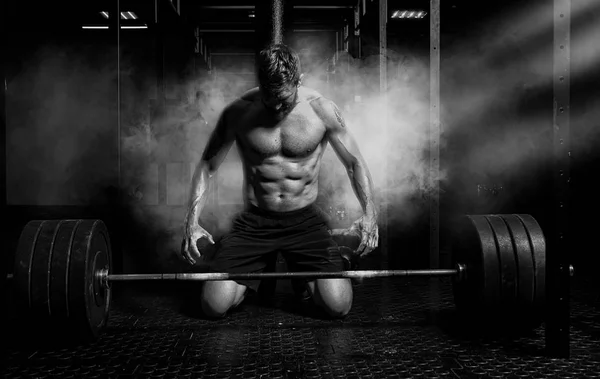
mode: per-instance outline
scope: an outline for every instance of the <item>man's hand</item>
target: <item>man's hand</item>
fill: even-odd
[[[319,103],[319,113],[325,123],[328,141],[346,169],[350,179],[352,187],[363,210],[366,214],[355,222],[349,230],[353,232],[355,228],[360,234],[361,242],[355,253],[363,257],[367,255],[378,246],[378,230],[373,193],[373,184],[366,163],[359,150],[356,141],[349,131],[338,107],[330,100],[322,99]]]
[[[356,250],[356,254],[362,258],[372,252],[378,245],[379,236],[378,231],[377,217],[365,215],[353,223],[350,229],[361,235],[361,242],[359,246]]]
[[[215,244],[214,243],[213,237],[203,228],[194,222],[187,221],[184,230],[184,236],[182,244],[182,249],[181,253],[184,258],[191,264],[195,264],[197,259],[201,258],[202,255],[197,246],[197,241],[203,238],[207,239],[211,244]]]

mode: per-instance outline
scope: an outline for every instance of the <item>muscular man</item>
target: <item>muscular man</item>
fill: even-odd
[[[225,108],[210,138],[193,176],[189,208],[185,223],[182,254],[192,264],[202,256],[196,242],[203,238],[214,244],[212,236],[199,224],[199,216],[206,201],[210,182],[234,141],[237,143],[243,165],[245,210],[234,219],[231,231],[224,236],[210,266],[215,272],[260,272],[266,267],[266,258],[276,251],[281,252],[291,271],[341,271],[344,267],[340,254],[323,217],[314,204],[318,193],[318,178],[322,157],[328,142],[346,168],[354,191],[365,213],[353,226],[361,232],[361,243],[356,252],[363,257],[378,246],[377,214],[373,198],[373,186],[367,166],[336,105],[313,90],[301,86],[300,63],[298,55],[286,45],[271,45],[260,53],[257,61],[259,87],[248,92]],[[242,301],[247,288],[257,289],[259,281],[209,281],[204,284],[201,296],[202,308],[206,315],[213,317],[222,316]],[[316,304],[333,317],[345,316],[349,312],[352,302],[352,286],[350,280],[337,278],[307,281],[306,286]]]

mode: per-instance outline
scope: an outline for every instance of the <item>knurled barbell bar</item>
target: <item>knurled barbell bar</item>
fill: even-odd
[[[436,276],[440,277],[445,276],[455,277],[460,281],[466,272],[466,266],[463,264],[457,264],[455,269],[404,270],[363,270],[331,272],[273,272],[251,273],[170,273],[148,274],[110,274],[107,267],[103,268],[96,272],[97,280],[105,287],[109,287],[109,282],[124,281],[143,281],[166,280],[193,281],[243,280],[276,279],[289,279],[294,278],[315,279],[338,278],[363,279],[372,278],[390,277],[409,276],[427,276],[432,277]]]
[[[109,287],[110,282],[135,281],[175,280],[180,281],[207,281],[232,280],[286,279],[297,278],[311,279],[342,278],[359,279],[389,277],[408,276],[451,277],[457,276],[457,280],[462,280],[467,267],[464,264],[457,264],[455,269],[430,269],[408,270],[363,270],[347,271],[325,272],[273,272],[251,273],[166,273],[144,274],[110,274],[107,267],[98,270],[95,274],[98,281],[105,287]],[[7,279],[12,280],[14,275],[8,274]]]
[[[517,316],[512,321],[523,319],[526,314],[541,320],[544,316],[546,263],[544,234],[536,221],[531,215],[472,215],[463,217],[457,225],[453,247],[454,269],[416,270],[368,270],[331,272],[199,273],[143,274],[111,274],[111,254],[109,233],[102,220],[38,220],[29,222],[22,231],[15,257],[13,281],[18,308],[30,317],[35,317],[69,328],[66,333],[77,333],[82,339],[93,340],[100,334],[107,322],[111,291],[109,283],[119,281],[152,280],[180,280],[199,281],[244,279],[325,278],[365,278],[411,276],[453,276],[453,290],[457,309],[472,314],[504,314]]]

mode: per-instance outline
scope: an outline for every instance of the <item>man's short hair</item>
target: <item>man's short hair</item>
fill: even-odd
[[[279,98],[282,91],[285,87],[290,85],[297,86],[300,82],[301,71],[300,64],[300,59],[298,55],[294,50],[283,44],[273,44],[264,49],[258,54],[257,61],[257,67],[259,84],[261,88],[267,95]]]

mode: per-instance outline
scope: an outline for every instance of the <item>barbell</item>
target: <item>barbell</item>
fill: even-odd
[[[531,215],[512,214],[508,215],[466,215],[457,223],[453,246],[454,268],[421,270],[370,270],[327,272],[204,273],[114,274],[111,270],[111,245],[108,230],[102,220],[31,220],[24,228],[19,239],[12,278],[17,306],[22,315],[69,329],[64,331],[70,335],[77,334],[82,340],[95,340],[107,325],[111,296],[110,283],[120,281],[161,280],[205,281],[218,280],[303,278],[309,279],[328,278],[367,278],[409,276],[445,276],[453,278],[453,291],[457,310],[472,314],[500,314],[514,316],[509,318],[513,322],[524,318],[543,320],[546,297],[546,244],[542,229]]]
[[[172,273],[150,274],[109,274],[108,268],[103,268],[97,272],[97,280],[105,287],[109,286],[109,282],[122,281],[157,280],[211,281],[226,280],[243,280],[266,279],[290,279],[295,278],[314,279],[341,278],[360,279],[405,276],[452,276],[460,278],[467,268],[462,264],[457,264],[455,269],[404,270],[370,270],[350,271],[328,272],[273,272],[251,273]]]

